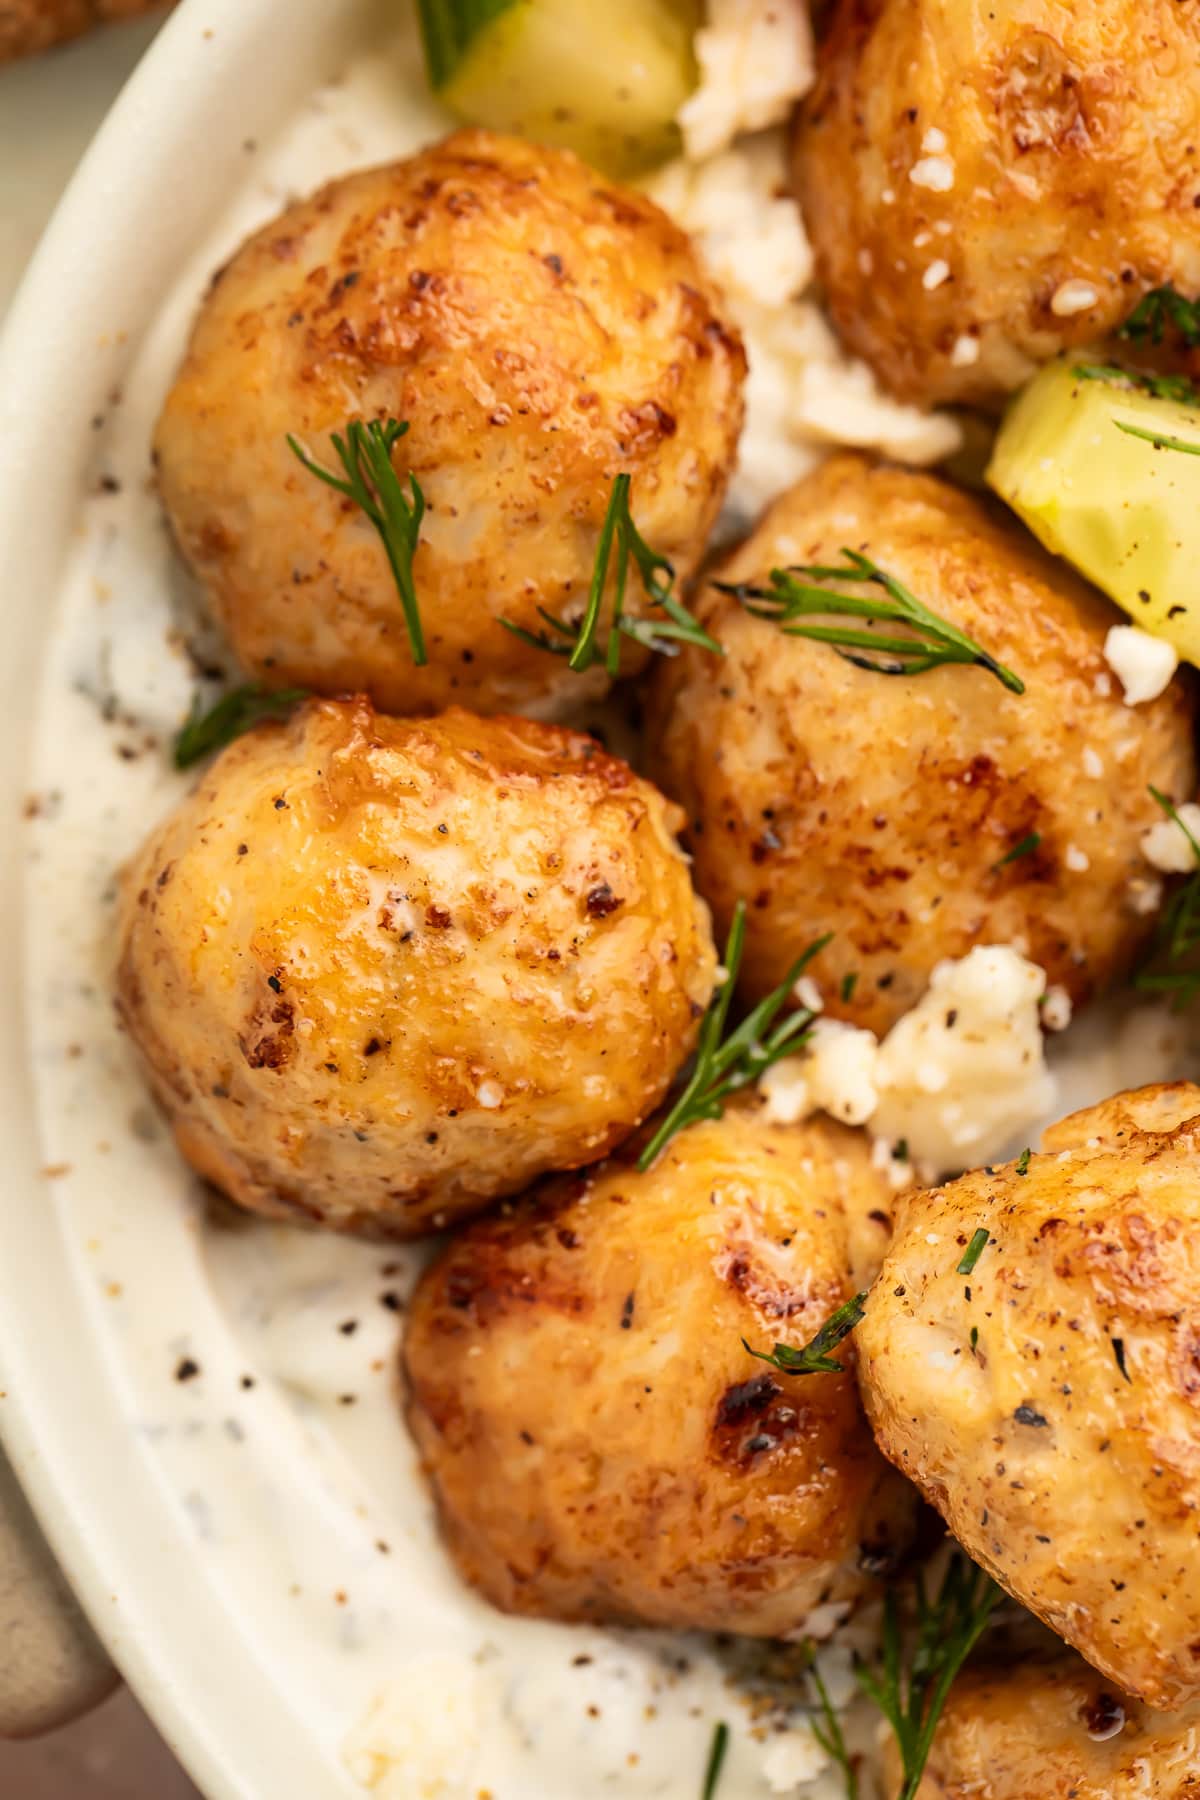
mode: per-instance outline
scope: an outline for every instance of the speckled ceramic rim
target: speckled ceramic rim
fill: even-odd
[[[21,801],[26,790],[37,681],[58,582],[92,447],[90,430],[184,257],[237,182],[244,139],[269,136],[359,39],[385,0],[186,0],[152,47],[85,157],[38,250],[0,339],[0,594],[4,610],[4,705],[0,712],[0,775],[6,843],[0,862],[0,990],[8,1000],[0,1025],[0,1137],[6,1157],[0,1220],[0,1434],[49,1540],[112,1656],[202,1789],[214,1800],[322,1800],[313,1787],[314,1758],[303,1721],[287,1705],[270,1672],[234,1631],[165,1495],[139,1477],[111,1372],[73,1302],[72,1249],[60,1226],[37,1137],[23,992]]]

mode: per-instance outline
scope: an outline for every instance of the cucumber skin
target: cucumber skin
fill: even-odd
[[[417,0],[418,17],[431,87],[436,93],[450,80],[476,36],[497,18],[517,4],[520,0]]]
[[[691,40],[703,14],[699,0],[616,0],[597,34],[592,0],[419,0],[431,79],[439,98],[466,123],[514,133],[545,144],[571,149],[604,173],[619,178],[635,176],[681,152],[682,141],[674,116],[694,86],[697,73]]]

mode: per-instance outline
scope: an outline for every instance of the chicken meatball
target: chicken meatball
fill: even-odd
[[[842,338],[895,394],[916,402],[992,403],[1027,379],[1036,364],[1113,332],[1146,290],[1169,282],[1188,295],[1200,292],[1200,10],[1177,0],[1028,1],[1018,7],[971,0],[837,0],[819,58],[819,76],[799,118],[794,151],[795,178],[828,304]]]
[[[608,1619],[770,1636],[795,1631],[821,1601],[852,1598],[907,1537],[912,1490],[886,1472],[861,1415],[849,1353],[842,1373],[790,1379],[751,1359],[743,1345],[804,1344],[848,1295],[851,1282],[844,1213],[851,1194],[886,1201],[864,1141],[834,1124],[779,1127],[747,1105],[679,1133],[644,1175],[623,1154],[600,1168],[547,1183],[456,1237],[422,1280],[410,1309],[404,1351],[410,1422],[431,1476],[449,1546],[464,1577],[505,1610],[569,1620]]]
[[[1145,1093],[1125,1097],[1123,1126],[1111,1105],[1078,1114],[1058,1140],[1075,1145],[1000,1168],[985,1168],[907,1202],[857,1336],[864,1397],[880,1446],[938,1508],[972,1557],[1121,1688],[1154,1706],[1173,1709],[1200,1695],[1200,1113],[1167,1129],[1138,1129],[1137,1116],[1167,1122],[1186,1109],[1177,1092],[1161,1108]],[[980,1230],[991,1235],[967,1274],[957,1265]]]
[[[1189,694],[1176,682],[1154,703],[1131,711],[1115,689],[1102,653],[1112,609],[1009,520],[936,478],[840,455],[781,498],[718,574],[727,582],[763,582],[775,565],[839,563],[844,545],[863,552],[1024,678],[1025,694],[1012,694],[980,667],[957,664],[910,676],[886,676],[857,667],[828,645],[792,636],[710,584],[696,610],[726,650],[721,660],[691,649],[658,672],[648,711],[652,765],[663,786],[687,807],[697,884],[725,928],[740,898],[751,914],[743,972],[756,995],[782,981],[792,960],[826,931],[835,935],[813,968],[831,1012],[882,1032],[919,999],[936,964],[981,944],[1014,942],[1080,1005],[1128,964],[1149,928],[1141,834],[1162,817],[1147,785],[1183,800],[1195,780]]]
[[[1194,1704],[1175,1714],[1156,1713],[1113,1689],[1102,1677],[1073,1656],[1054,1660],[972,1670],[957,1681],[942,1716],[917,1800],[1077,1800],[1195,1800],[1200,1759],[1200,1707]],[[885,1757],[890,1794],[902,1790],[901,1769],[893,1744]]]
[[[390,711],[431,712],[457,699],[481,712],[552,706],[579,692],[580,676],[500,623],[546,635],[541,609],[573,621],[583,612],[614,477],[632,475],[631,511],[644,538],[686,578],[696,566],[721,503],[740,430],[745,355],[687,238],[645,197],[612,185],[570,154],[481,131],[463,131],[403,162],[351,175],[296,203],[239,249],[209,293],[156,432],[160,487],[174,531],[244,666],[266,682],[332,693],[363,690]],[[288,446],[290,433],[321,463],[341,473],[330,439],[353,419],[407,422],[391,456],[397,475],[415,478],[427,504],[412,572],[430,662],[416,667],[389,558],[366,513],[308,472]],[[629,673],[646,654],[626,638],[622,662]],[[635,613],[647,603],[633,579],[625,603]]]
[[[577,1167],[604,1156],[653,1110],[692,1048],[716,969],[708,922],[674,838],[675,808],[590,738],[521,719],[482,720],[456,709],[426,723],[380,717],[363,701],[306,703],[288,723],[262,726],[233,744],[146,844],[127,879],[120,930],[119,1008],[188,1161],[235,1200],[255,1211],[404,1238],[443,1225],[553,1169]]]
[[[0,0],[0,64],[21,56],[37,53],[87,32],[97,25],[125,19],[146,12],[158,4],[160,0]]]

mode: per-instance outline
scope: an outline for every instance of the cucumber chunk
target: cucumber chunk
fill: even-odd
[[[693,36],[700,19],[699,0],[541,0],[419,0],[430,77],[439,97],[463,120],[575,150],[589,162],[615,176],[636,174],[678,153],[681,144],[674,117],[696,83]]]
[[[1086,362],[1078,353],[1048,364],[1017,398],[1004,419],[986,475],[990,485],[1012,507],[1047,548],[1063,556],[1124,609],[1139,627],[1170,642],[1184,659],[1200,665],[1200,404],[1149,390],[1140,377]],[[1153,386],[1186,394],[1189,384],[1151,379]]]

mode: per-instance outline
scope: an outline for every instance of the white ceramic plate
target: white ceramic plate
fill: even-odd
[[[441,1549],[395,1399],[397,1316],[418,1257],[249,1222],[215,1222],[148,1103],[111,1011],[111,961],[115,872],[181,787],[164,753],[197,679],[182,642],[197,631],[192,594],[167,542],[150,480],[150,430],[209,276],[246,233],[298,191],[351,167],[406,153],[445,128],[425,91],[405,6],[397,0],[186,0],[150,53],[81,166],[12,309],[0,358],[0,580],[7,607],[0,759],[9,836],[0,876],[0,952],[9,1005],[0,1024],[0,1113],[8,1171],[0,1216],[0,1427],[54,1548],[121,1669],[212,1800],[317,1800],[360,1793],[345,1754],[357,1734],[356,1772],[405,1797],[494,1793],[498,1800],[691,1800],[700,1791],[715,1718],[735,1726],[721,1800],[761,1800],[776,1791],[764,1759],[812,1756],[807,1729],[784,1711],[769,1745],[752,1735],[716,1656],[694,1644],[682,1678],[672,1640],[502,1619],[460,1587]],[[833,1779],[805,1788],[806,1800],[839,1792]]]
[[[6,1446],[58,1555],[115,1658],[201,1785],[212,1796],[325,1796],[355,1791],[340,1763],[337,1706],[323,1710],[280,1657],[279,1608],[288,1588],[249,1546],[252,1534],[235,1510],[222,1511],[224,1483],[237,1484],[214,1439],[225,1417],[225,1456],[235,1456],[236,1403],[220,1391],[219,1361],[236,1353],[199,1253],[194,1209],[161,1141],[149,1145],[131,1133],[126,1091],[101,1036],[73,1059],[65,1034],[102,966],[103,919],[95,850],[107,836],[114,865],[131,840],[128,829],[87,817],[102,808],[93,704],[82,700],[74,749],[68,719],[39,719],[38,690],[60,651],[65,586],[90,525],[81,512],[112,434],[91,421],[105,417],[171,287],[246,176],[249,138],[266,146],[320,85],[337,75],[381,21],[367,0],[297,7],[288,0],[191,0],[166,28],[86,157],[44,241],[8,320],[0,356],[0,588],[6,600],[0,751],[7,839],[0,874],[4,1008],[0,1037],[6,1178],[0,1208],[0,1414]],[[41,830],[53,802],[26,828],[16,822],[61,751],[65,791],[57,819],[78,860],[59,863]],[[307,1578],[341,1592],[361,1550],[342,1541],[344,1496],[327,1494],[331,1568],[308,1565]],[[45,920],[37,882],[53,897],[75,886],[75,930],[58,921],[48,942],[25,911],[26,890]],[[203,1371],[184,1408],[171,1397],[170,1344],[191,1345]],[[256,1456],[256,1475],[273,1465],[286,1484],[296,1432]],[[113,1114],[104,1139],[84,1119],[88,1097]],[[140,1271],[149,1316],[118,1292]],[[56,1023],[46,1014],[46,973],[65,999]],[[61,1079],[70,1061],[88,1069],[73,1097]],[[286,1495],[277,1510],[279,1563],[286,1556]],[[153,781],[148,768],[136,832],[144,829]],[[287,1428],[295,1419],[268,1394]],[[306,1478],[321,1486],[319,1457]],[[206,1333],[215,1361],[201,1361]],[[208,1531],[212,1555],[197,1554]]]
[[[755,1738],[711,1648],[693,1643],[681,1677],[671,1639],[503,1620],[459,1586],[440,1547],[395,1399],[397,1316],[418,1257],[210,1214],[151,1109],[112,1016],[110,959],[115,871],[181,787],[163,752],[194,688],[195,600],[166,540],[149,476],[150,430],[209,274],[250,230],[297,192],[347,168],[407,153],[445,125],[425,92],[403,0],[187,0],[157,41],[81,166],[14,305],[0,352],[0,588],[6,605],[0,756],[8,834],[0,869],[0,968],[8,1004],[0,1021],[0,1123],[8,1159],[0,1212],[0,1430],[55,1550],[121,1669],[212,1800],[320,1800],[363,1793],[349,1770],[390,1780],[389,1796],[495,1795],[497,1800],[695,1800],[717,1717],[734,1726],[721,1800],[763,1800],[801,1778],[813,1741],[785,1708]],[[1114,1034],[1099,1029],[1062,1106],[1120,1087]],[[1172,1073],[1179,1034],[1148,1013],[1128,1049],[1141,1081]],[[802,1787],[806,1800],[840,1793],[833,1771]]]

